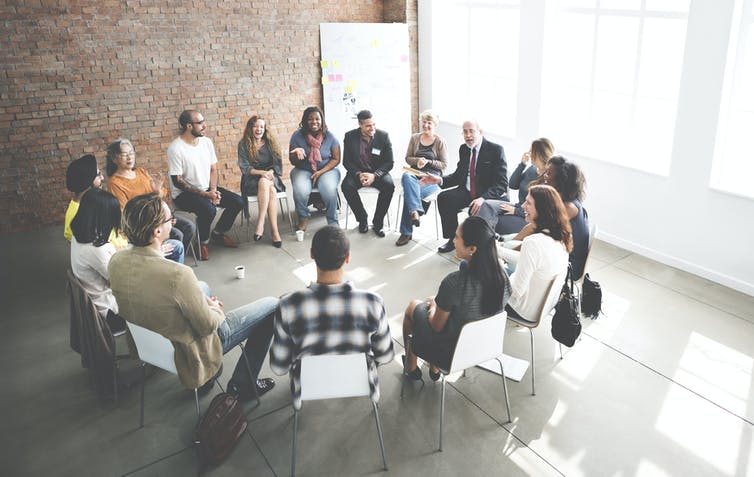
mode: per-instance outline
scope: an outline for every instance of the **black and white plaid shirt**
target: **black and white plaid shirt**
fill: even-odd
[[[306,290],[291,293],[282,297],[275,317],[273,341],[270,350],[270,367],[275,374],[282,375],[291,372],[291,388],[295,407],[300,408],[301,402],[300,371],[300,358],[310,355],[360,353],[367,353],[370,385],[370,397],[376,403],[379,399],[377,364],[389,363],[394,355],[393,345],[382,298],[371,292],[355,289],[351,282],[334,285],[310,284]]]

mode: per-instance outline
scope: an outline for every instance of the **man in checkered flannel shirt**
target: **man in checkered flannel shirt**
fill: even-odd
[[[291,387],[294,403],[300,405],[300,358],[310,355],[339,354],[362,352],[367,353],[371,398],[376,403],[379,399],[377,365],[390,362],[394,355],[393,345],[382,298],[375,293],[355,288],[352,283],[344,281],[344,268],[350,259],[350,243],[344,232],[336,226],[326,226],[316,233],[312,241],[311,256],[315,261],[317,269],[317,281],[304,290],[282,296],[275,318],[273,342],[270,351],[270,365],[273,372],[279,376],[291,372]]]

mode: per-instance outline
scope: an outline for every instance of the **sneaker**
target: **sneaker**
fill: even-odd
[[[368,224],[365,220],[364,222],[359,222],[358,229],[359,233],[367,233],[368,229]]]
[[[208,245],[204,243],[203,242],[200,246],[200,260],[204,261],[208,260],[209,256],[208,249]]]
[[[230,248],[237,248],[238,244],[230,237],[226,233],[221,233],[213,232],[212,237],[213,241],[219,243],[224,246]]]

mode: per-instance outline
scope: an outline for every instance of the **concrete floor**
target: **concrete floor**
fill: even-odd
[[[396,233],[382,239],[357,233],[353,218],[349,221],[352,252],[348,275],[358,286],[378,292],[384,297],[396,346],[396,361],[380,369],[380,410],[390,470],[384,475],[411,476],[567,475],[572,476],[754,476],[752,370],[754,366],[754,298],[597,241],[588,269],[603,286],[605,315],[596,321],[586,320],[581,341],[560,360],[546,321],[536,330],[537,396],[530,395],[529,371],[520,382],[508,381],[513,422],[507,425],[499,377],[478,368],[450,379],[447,393],[445,451],[437,452],[440,384],[408,387],[405,398],[400,400],[400,323],[403,309],[410,299],[435,293],[441,278],[457,266],[452,257],[437,254],[432,210],[408,246],[395,248]],[[1,236],[3,309],[0,324],[0,361],[4,370],[0,398],[2,413],[0,464],[3,475],[91,475],[178,476],[195,474],[195,455],[190,445],[195,416],[191,395],[172,375],[158,371],[148,379],[144,428],[138,430],[139,388],[124,390],[119,406],[99,402],[77,355],[69,348],[68,311],[64,280],[69,251],[60,227],[48,227],[37,232]],[[315,276],[308,250],[312,232],[325,223],[323,215],[314,216],[305,241],[298,244],[285,223],[282,250],[272,248],[268,234],[260,243],[244,241],[238,250],[211,248],[211,259],[194,269],[230,309],[264,295],[276,295],[303,287]],[[298,475],[383,475],[375,427],[367,398],[305,403],[299,426]],[[256,410],[249,407],[249,429],[227,461],[206,475],[289,475],[292,411],[287,377],[282,377]],[[527,359],[529,350],[527,330],[508,326],[505,353]],[[247,267],[246,279],[236,280],[232,268],[240,263]],[[225,370],[232,369],[238,350],[225,355]],[[246,228],[235,226],[245,241]]]

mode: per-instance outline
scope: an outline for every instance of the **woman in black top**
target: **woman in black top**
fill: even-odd
[[[269,218],[271,233],[274,247],[281,248],[282,242],[278,229],[277,220],[278,204],[276,198],[276,193],[286,191],[281,179],[282,171],[282,163],[280,149],[274,135],[268,130],[266,121],[262,117],[255,115],[248,120],[241,140],[238,145],[238,164],[242,171],[241,190],[244,197],[257,196],[258,200],[258,220],[254,240],[259,241],[263,236],[265,216]]]
[[[436,296],[421,300],[413,300],[405,310],[403,324],[404,343],[408,343],[408,336],[412,335],[404,360],[404,371],[409,378],[417,380],[422,377],[417,362],[417,355],[430,363],[430,378],[436,381],[440,376],[438,368],[448,369],[461,328],[465,323],[489,317],[501,311],[512,294],[508,277],[503,271],[497,253],[494,230],[480,217],[468,217],[457,229],[454,241],[457,258],[461,259],[460,269],[447,275],[441,283]]]

